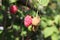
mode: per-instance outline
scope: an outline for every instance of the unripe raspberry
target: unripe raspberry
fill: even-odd
[[[41,17],[37,16],[33,18],[32,21],[32,25],[37,26],[40,22],[40,18]]]
[[[24,25],[27,27],[32,24],[32,17],[28,15],[27,15],[24,20]]]

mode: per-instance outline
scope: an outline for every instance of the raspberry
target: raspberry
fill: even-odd
[[[10,13],[15,14],[17,12],[18,8],[16,5],[12,5],[11,7],[10,5]]]
[[[32,17],[28,15],[27,15],[24,20],[24,25],[27,27],[32,24]]]
[[[41,17],[37,16],[33,18],[32,21],[32,25],[37,26],[40,22],[40,18]]]

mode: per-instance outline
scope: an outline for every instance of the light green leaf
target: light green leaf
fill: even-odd
[[[19,40],[19,36],[18,38],[17,36],[15,40]]]
[[[22,31],[21,34],[21,36],[26,36],[27,32],[26,31]]]
[[[28,28],[29,31],[32,31],[32,26],[31,24]]]
[[[58,38],[60,39],[60,34]]]
[[[60,2],[60,0],[56,0],[59,2]]]
[[[10,3],[13,3],[17,1],[18,0],[9,0]]]
[[[48,20],[46,16],[42,16],[41,19],[42,20],[46,22],[49,20],[49,18]]]
[[[39,3],[44,6],[47,6],[50,0],[40,0]]]
[[[56,26],[52,26],[53,31],[58,34],[59,32]]]
[[[0,30],[0,34],[4,31]]]
[[[47,23],[43,21],[42,20],[40,24],[42,28],[46,28],[47,27]]]
[[[52,40],[58,40],[58,35],[56,34],[54,34],[51,36]]]
[[[13,25],[13,29],[17,30],[17,31],[21,28],[19,26],[15,25]]]
[[[60,18],[60,15],[55,16],[55,19],[54,20],[57,25]]]
[[[53,31],[54,30],[50,27],[48,27],[44,29],[43,32],[45,38],[46,38],[52,35]]]
[[[32,0],[32,7],[34,7],[38,10],[44,9],[42,8],[45,6],[47,6],[50,0]]]
[[[50,27],[48,27],[43,30],[44,37],[46,38],[50,36],[55,32],[58,33],[58,29],[54,26]]]
[[[53,26],[54,25],[54,21],[52,20],[48,20],[47,23],[48,26]]]

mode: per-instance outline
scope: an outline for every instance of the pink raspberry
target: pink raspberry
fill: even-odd
[[[27,27],[32,24],[32,17],[28,15],[27,15],[24,20],[24,25]]]

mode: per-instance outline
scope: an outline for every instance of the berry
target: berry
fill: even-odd
[[[32,17],[28,15],[27,15],[24,20],[24,25],[27,27],[31,25],[32,23]]]
[[[11,5],[13,6],[10,6],[10,13],[15,14],[16,14],[16,13],[18,9],[19,8],[15,5]]]
[[[33,18],[32,21],[32,25],[37,26],[40,22],[40,18],[41,17],[37,16]]]

